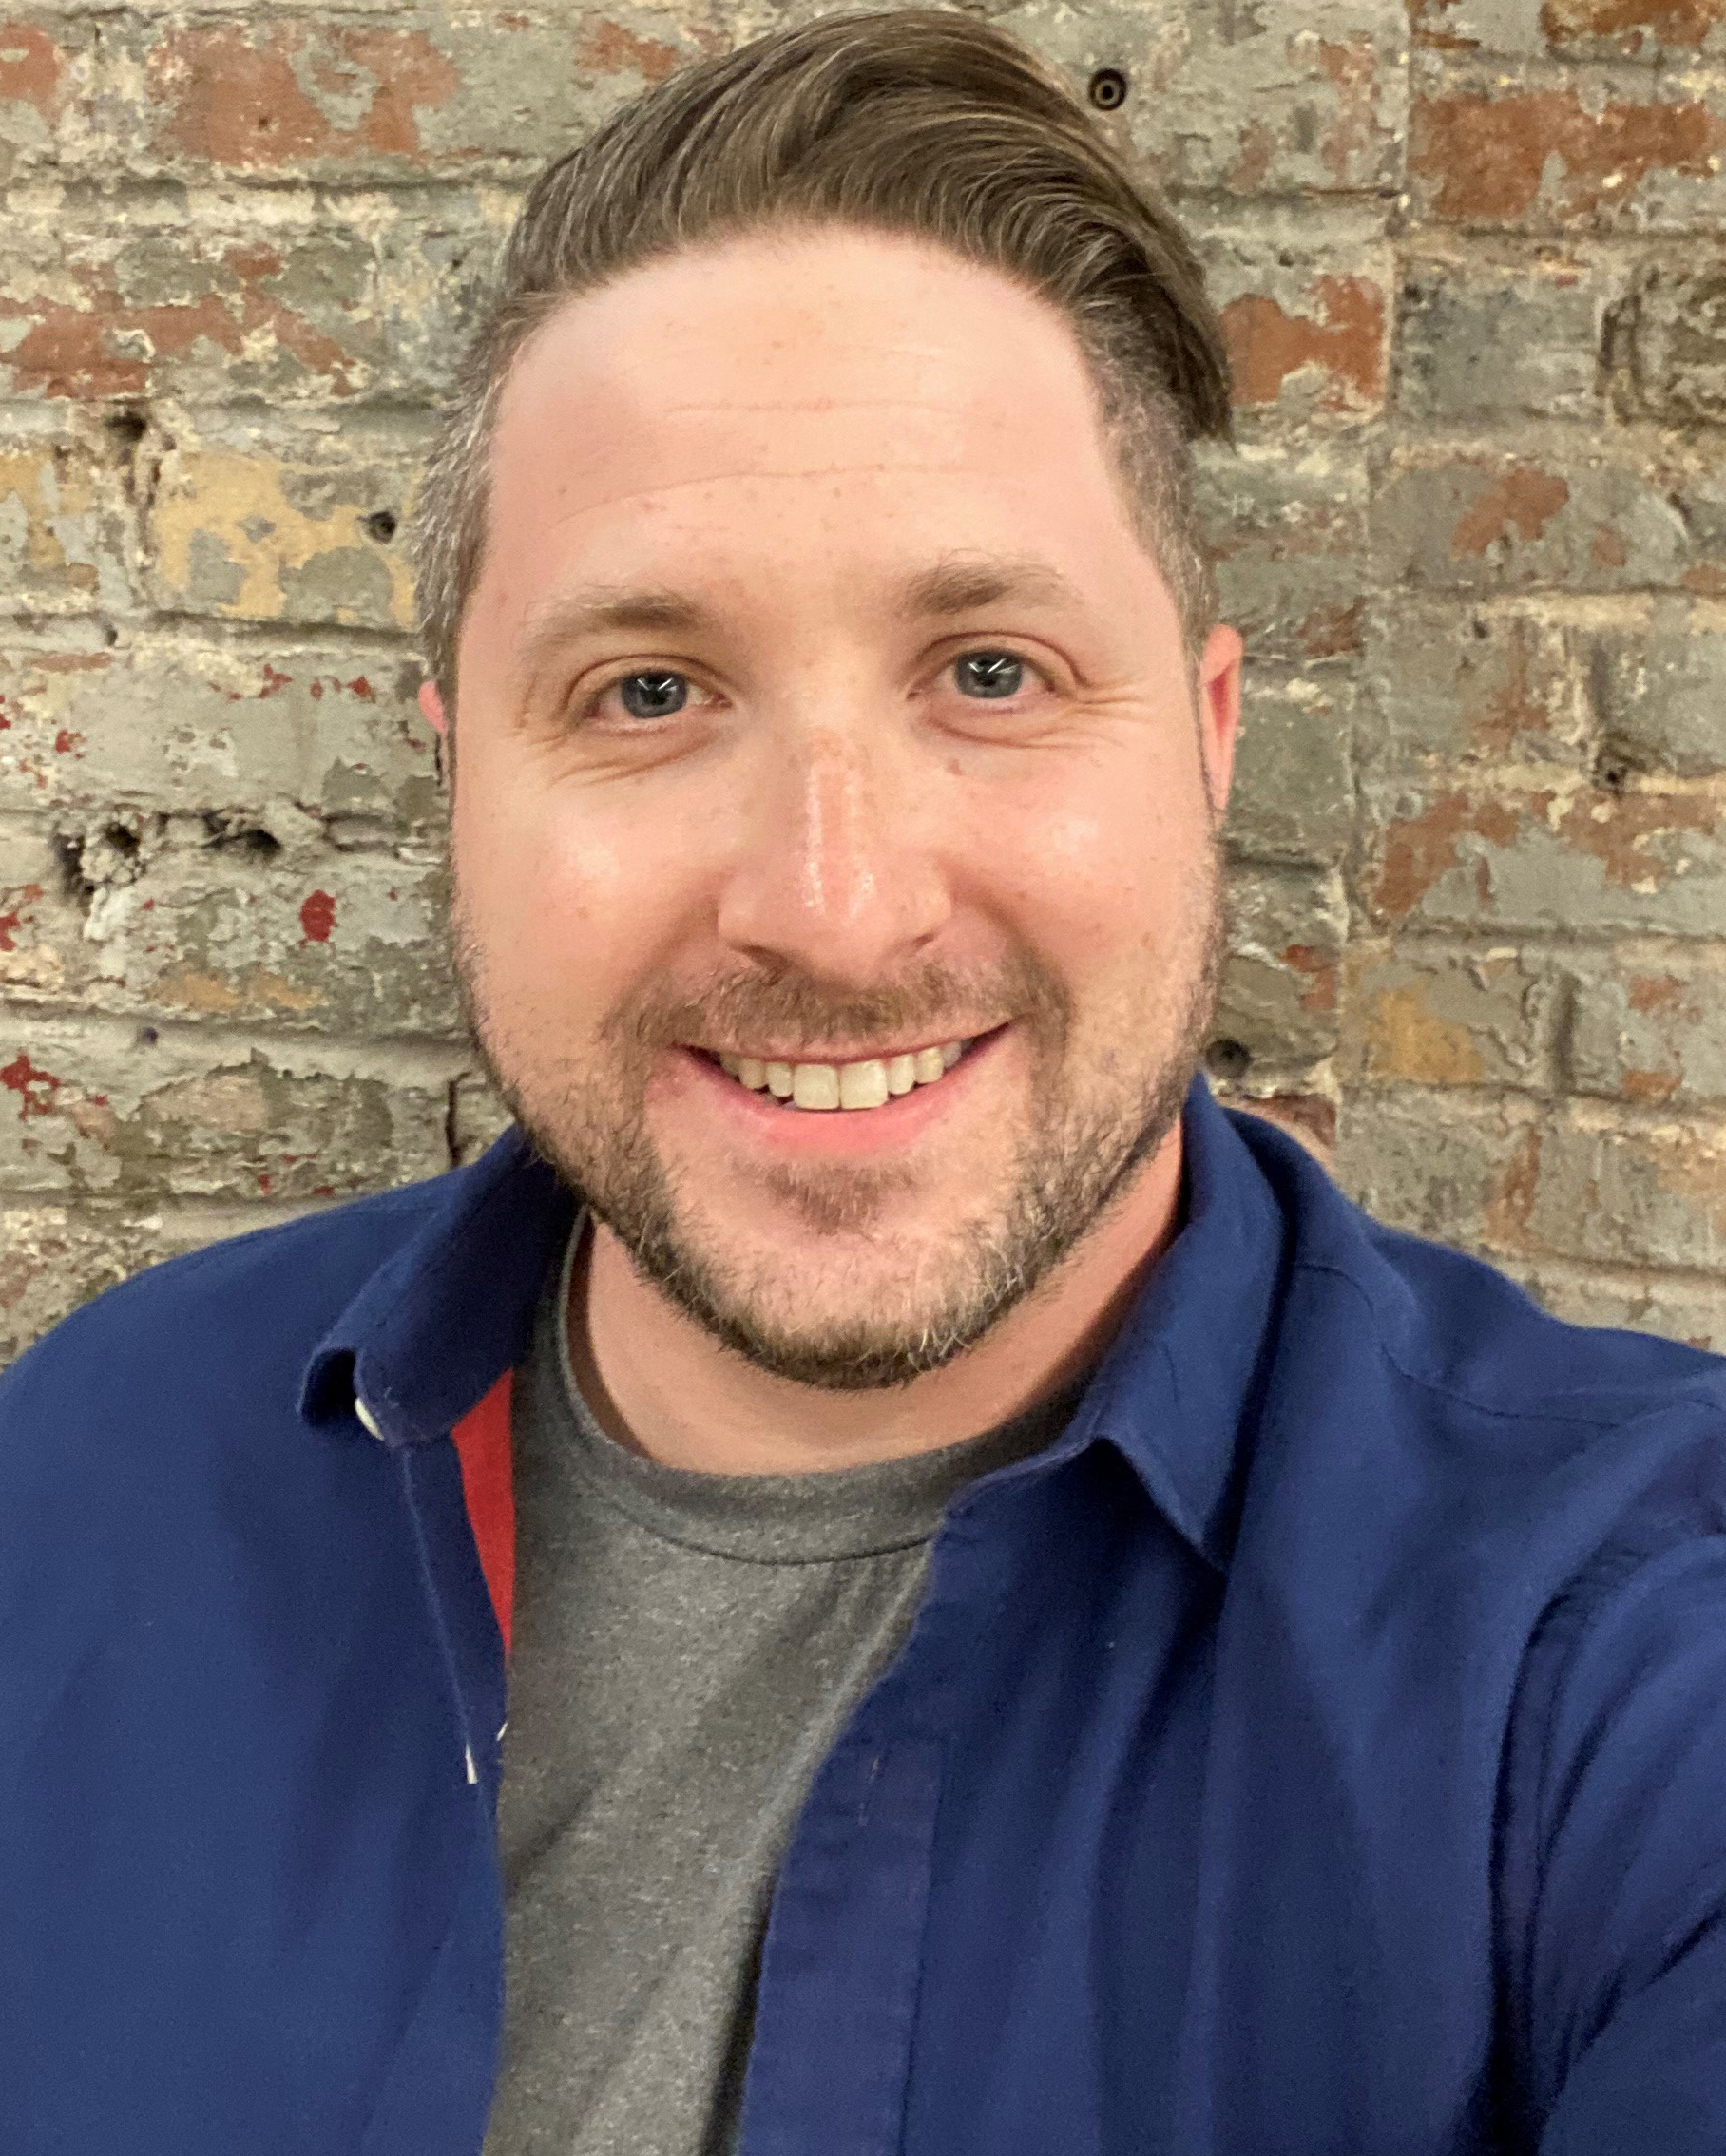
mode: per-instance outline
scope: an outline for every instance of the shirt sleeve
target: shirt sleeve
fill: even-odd
[[[1522,2144],[1545,2156],[1622,2156],[1626,2149],[1659,2150],[1661,2156],[1720,2156],[1726,2149],[1726,1512],[1718,1497],[1724,1436],[1662,1529],[1606,1554],[1547,1615],[1525,1658],[1505,1760],[1499,1872],[1503,1992]]]

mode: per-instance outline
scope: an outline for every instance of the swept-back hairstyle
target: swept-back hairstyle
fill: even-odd
[[[1193,502],[1192,440],[1229,432],[1229,374],[1221,335],[1192,245],[1169,211],[1140,183],[1058,75],[1008,33],[968,15],[923,9],[835,15],[782,30],[680,71],[620,111],[538,177],[512,229],[495,288],[469,349],[420,492],[416,523],[419,606],[428,663],[448,710],[454,712],[459,627],[486,546],[490,446],[502,390],[516,357],[538,327],[566,301],[659,258],[770,227],[848,226],[919,238],[1011,278],[1065,315],[1092,372],[1101,416],[1142,535],[1173,592],[1192,653],[1215,620],[1215,591]]]

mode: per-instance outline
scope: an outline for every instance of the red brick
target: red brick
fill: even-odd
[[[1374,417],[1384,407],[1388,374],[1390,301],[1395,270],[1381,221],[1375,216],[1335,215],[1316,224],[1309,218],[1270,211],[1242,223],[1232,219],[1199,226],[1197,237],[1207,269],[1208,287],[1228,338],[1237,416],[1258,424],[1353,425]]]
[[[1580,957],[1570,962],[1574,1008],[1569,1040],[1569,1082],[1574,1090],[1645,1105],[1726,1103],[1726,946],[1666,942],[1621,946],[1609,955]]]
[[[1540,19],[1553,50],[1583,57],[1618,56],[1654,61],[1702,54],[1726,55],[1726,0],[1544,0]]]
[[[1386,924],[1506,933],[1716,933],[1726,911],[1726,798],[1701,792],[1640,789],[1620,794],[1585,786],[1533,788],[1506,773],[1496,783],[1368,790],[1362,894],[1374,920]]]
[[[700,48],[681,18],[644,10],[628,29],[596,17],[514,10],[476,15],[433,6],[404,8],[367,21],[307,9],[272,19],[153,21],[126,26],[114,39],[116,90],[135,168],[197,178],[219,174],[272,180],[529,172],[577,141],[615,105]]]
[[[1416,212],[1438,221],[1486,228],[1708,230],[1726,224],[1726,84],[1721,78],[1534,68],[1509,86],[1430,63],[1420,70],[1410,118],[1410,164]]]
[[[1618,59],[1654,64],[1726,54],[1726,0],[1413,0],[1410,19],[1418,44],[1447,51],[1489,51],[1523,57],[1549,55],[1578,59]]]
[[[1375,610],[1370,649],[1372,718],[1357,730],[1358,754],[1363,772],[1379,781],[1449,774],[1467,783],[1469,774],[1507,765],[1552,764],[1572,772],[1586,768],[1594,753],[1596,729],[1588,693],[1593,641],[1582,630],[1523,603],[1511,608],[1398,594]]]
[[[1442,446],[1413,448],[1397,455],[1374,503],[1373,530],[1383,574],[1427,590],[1476,594],[1557,590],[1609,593],[1659,587],[1704,596],[1726,586],[1726,476],[1718,459],[1675,446],[1639,454],[1617,448],[1609,462],[1591,435],[1534,445],[1521,452]]]
[[[24,177],[34,168],[55,162],[81,126],[87,129],[90,116],[95,48],[94,27],[87,22],[29,22],[21,18],[0,24],[0,183]]]
[[[191,222],[175,205],[151,202],[130,209],[124,224],[112,217],[13,217],[9,222],[7,262],[0,274],[0,312],[8,330],[0,350],[0,395],[142,400],[163,396],[215,401],[259,395],[346,399],[372,387],[385,357],[374,294],[375,268],[370,244],[336,221],[312,230]]]

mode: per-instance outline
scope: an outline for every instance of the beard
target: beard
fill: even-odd
[[[1113,1039],[1085,1072],[1070,1064],[1076,1018],[1065,983],[1029,949],[985,974],[930,965],[881,991],[839,996],[805,975],[758,968],[715,979],[696,993],[650,986],[605,1019],[593,1063],[583,1069],[511,1032],[489,994],[485,955],[456,887],[450,926],[455,971],[475,1047],[495,1088],[536,1150],[619,1243],[641,1277],[719,1343],[767,1374],[822,1390],[860,1391],[904,1385],[966,1353],[1035,1290],[1123,1196],[1178,1123],[1213,1022],[1224,949],[1221,852],[1213,841],[1168,967],[1142,1000],[1142,1039]],[[686,1171],[665,1159],[649,1128],[645,1094],[663,1050],[694,1040],[798,1040],[814,1060],[822,1046],[865,1040],[954,1039],[954,1014],[1009,1010],[1032,1055],[1029,1107],[1004,1175],[934,1247],[898,1269],[892,1290],[869,1289],[867,1307],[812,1317],[792,1266],[739,1257]],[[759,1172],[758,1186],[820,1235],[888,1240],[880,1226],[897,1196],[917,1187],[912,1169],[837,1163],[785,1164]]]

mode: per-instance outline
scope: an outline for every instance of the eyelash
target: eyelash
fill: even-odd
[[[650,663],[635,665],[606,681],[582,703],[576,715],[579,724],[597,722],[603,702],[625,681],[643,674],[662,673],[674,676],[697,687],[694,677],[681,668],[668,665],[660,666]],[[956,651],[942,666],[943,677],[967,658],[984,656],[1007,656],[1018,660],[1045,690],[1054,686],[1048,673],[1027,655],[1005,645],[982,644]],[[631,730],[645,731],[655,723],[650,719],[631,719]],[[1012,698],[981,698],[968,699],[982,704],[1012,702]],[[677,713],[666,715],[674,717],[683,715]]]

